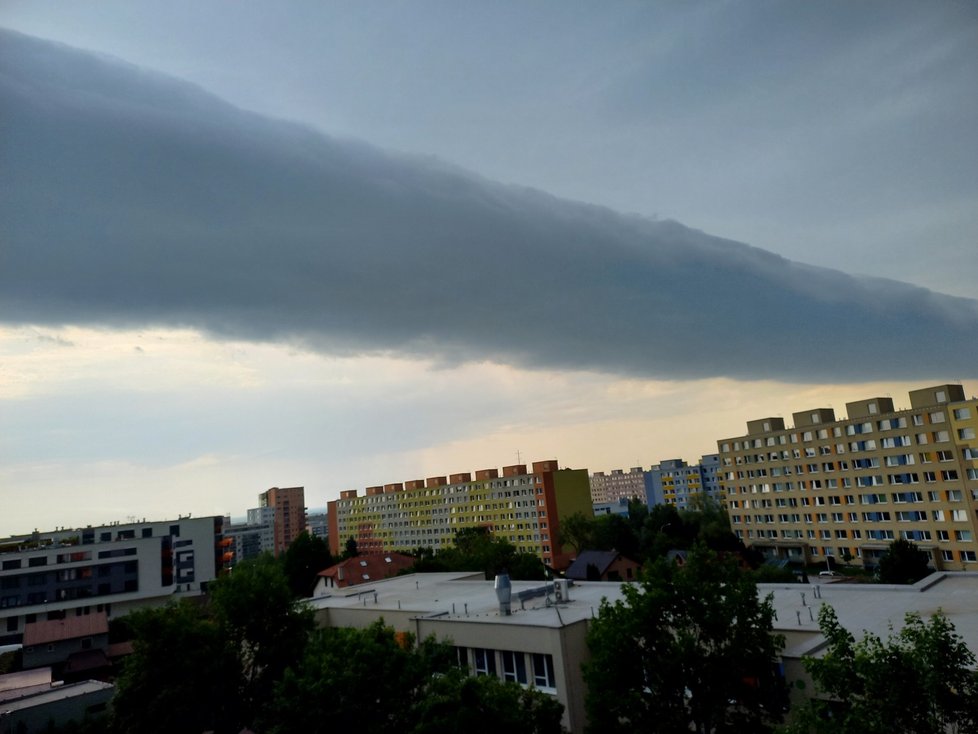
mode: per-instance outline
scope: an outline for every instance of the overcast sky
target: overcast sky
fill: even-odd
[[[903,405],[908,388],[977,378],[978,287],[978,7],[971,3],[490,3],[18,3],[0,5],[0,27],[104,55],[99,57],[9,33],[0,49],[3,114],[0,309],[0,533],[145,516],[243,512],[267,486],[306,485],[309,506],[321,506],[343,489],[514,463],[546,457],[594,471],[704,454],[750,419],[887,394]]]

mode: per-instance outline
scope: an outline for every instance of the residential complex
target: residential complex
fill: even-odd
[[[622,499],[626,501],[636,499],[646,502],[645,479],[642,467],[633,467],[626,472],[621,469],[613,469],[609,473],[601,472],[595,472],[590,478],[590,487],[592,503],[597,504],[615,503]]]
[[[64,618],[66,614],[80,616],[104,612],[110,618],[124,614],[137,607],[162,603],[181,596],[200,594],[203,587],[218,576],[224,551],[221,517],[186,518],[166,521],[118,523],[106,526],[59,530],[0,539],[0,644],[21,644],[26,624]]]
[[[703,495],[721,501],[722,496],[718,479],[719,456],[715,454],[702,456],[699,464],[689,465],[681,459],[672,459],[663,461],[644,472],[644,487],[648,505],[671,504],[680,509],[690,509],[692,500],[695,495]]]
[[[558,545],[560,519],[576,512],[591,513],[591,501],[587,470],[559,469],[557,460],[533,462],[531,472],[524,463],[504,467],[501,474],[497,469],[476,470],[474,479],[468,472],[366,488],[363,497],[354,490],[342,491],[339,499],[328,503],[329,539],[331,551],[337,555],[352,536],[361,552],[410,551],[422,546],[437,549],[451,546],[457,530],[472,527],[487,527],[497,537],[504,538],[523,552],[538,554],[547,565],[561,570],[569,564],[570,556]]]
[[[909,539],[929,554],[934,569],[978,570],[978,398],[967,399],[960,384],[946,384],[913,391],[909,393],[910,407],[896,409],[890,397],[872,397],[846,404],[847,418],[837,418],[831,408],[815,408],[792,413],[793,426],[786,426],[783,417],[766,417],[747,422],[747,435],[718,440],[721,483],[734,532],[747,544],[778,557],[802,560],[851,559],[871,568],[894,539]]]
[[[279,488],[274,487],[259,495],[259,508],[270,508],[274,510],[272,518],[273,536],[273,545],[271,549],[274,554],[278,555],[286,551],[291,543],[305,530],[306,526],[304,487]]]

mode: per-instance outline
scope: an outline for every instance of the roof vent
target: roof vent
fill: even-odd
[[[512,587],[510,578],[508,574],[504,572],[497,575],[495,578],[494,588],[499,602],[499,612],[501,616],[510,616],[511,612],[511,601]]]

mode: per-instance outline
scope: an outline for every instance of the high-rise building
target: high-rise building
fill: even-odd
[[[570,557],[558,543],[560,520],[575,512],[592,513],[587,470],[559,469],[556,460],[533,462],[530,473],[525,463],[504,467],[501,475],[498,469],[477,470],[474,480],[468,472],[366,488],[363,497],[354,490],[341,492],[340,499],[328,503],[329,543],[333,554],[340,554],[349,538],[353,537],[360,552],[410,551],[420,547],[444,548],[452,546],[455,532],[464,528],[484,527],[513,544],[519,551],[537,554],[549,566],[560,570],[569,564]]]
[[[616,503],[622,499],[627,500],[638,499],[644,503],[646,498],[644,475],[642,467],[633,467],[627,472],[621,469],[614,469],[607,473],[603,472],[596,472],[590,476],[590,487],[592,502],[594,504]]]
[[[278,555],[288,549],[289,545],[305,530],[306,523],[305,518],[304,487],[279,488],[274,487],[259,495],[259,508],[270,508],[274,509],[273,524],[273,553]]]
[[[748,421],[746,435],[718,440],[721,481],[733,530],[745,543],[774,556],[801,560],[848,559],[872,568],[894,539],[908,539],[928,553],[932,565],[938,570],[978,570],[978,398],[966,399],[961,384],[945,384],[909,392],[910,408],[895,408],[890,397],[873,397],[846,404],[847,418],[837,418],[831,408],[816,408],[792,413],[793,427],[777,416]]]
[[[670,504],[680,509],[690,509],[692,505],[692,498],[698,494],[718,501],[722,500],[717,474],[720,459],[716,453],[702,456],[699,464],[689,465],[682,459],[665,460],[653,466],[643,474],[647,505]]]

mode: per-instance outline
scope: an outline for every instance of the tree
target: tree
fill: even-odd
[[[333,565],[334,561],[327,545],[322,539],[303,532],[291,543],[285,554],[283,568],[290,588],[295,597],[307,597],[311,595],[316,583],[319,572]]]
[[[453,648],[428,638],[415,648],[411,635],[399,635],[380,621],[365,629],[335,628],[322,629],[313,636],[299,665],[287,671],[277,688],[269,732],[276,734],[299,731],[314,734],[352,729],[383,734],[472,734],[476,732],[505,731],[514,734],[559,734],[563,706],[545,694],[502,681],[492,676],[473,678],[457,667]]]
[[[353,536],[350,536],[345,543],[345,550],[341,557],[345,560],[351,558],[357,557],[359,554],[358,546],[356,540]]]
[[[188,600],[162,608],[138,610],[125,617],[134,634],[133,654],[126,659],[113,702],[113,720],[115,731],[157,733],[214,731],[219,734],[239,731],[243,722],[238,697],[242,682],[240,662],[236,650],[229,644],[218,624],[204,613],[202,607]]]
[[[493,676],[470,677],[463,671],[456,669],[430,679],[413,710],[414,727],[408,731],[412,734],[474,734],[482,732],[505,732],[509,734],[562,734],[561,719],[564,706],[550,696],[533,689],[525,689],[515,682],[504,682]]]
[[[413,652],[408,645],[400,644],[393,630],[379,621],[366,629],[330,628],[318,630],[309,642],[299,664],[286,672],[276,689],[271,732],[284,734],[292,732],[363,731],[381,734],[404,731],[404,716],[413,704],[417,690],[431,673],[424,656]]]
[[[209,588],[211,611],[223,634],[238,656],[242,679],[241,697],[249,718],[253,719],[270,700],[274,682],[280,679],[286,668],[300,658],[313,625],[312,612],[295,599],[277,559],[267,553],[256,558],[237,564],[229,574],[218,579]]]
[[[880,559],[878,570],[879,579],[882,583],[905,584],[912,584],[929,575],[933,571],[928,566],[928,558],[926,553],[918,549],[913,542],[903,539],[899,539],[892,542],[885,553]]]
[[[605,600],[587,635],[592,657],[585,667],[591,732],[679,731],[716,732],[764,732],[781,717],[786,701],[786,689],[776,670],[776,657],[784,639],[772,633],[773,608],[770,598],[758,599],[756,585],[741,571],[732,557],[721,557],[699,544],[688,556],[684,567],[662,559],[648,565],[639,584],[623,586],[624,599],[611,604]]]
[[[594,518],[593,514],[589,516],[581,512],[576,512],[560,520],[559,541],[560,545],[572,547],[577,555],[584,549],[594,549]]]
[[[940,613],[933,615],[928,624],[916,613],[906,614],[904,627],[897,634],[891,630],[886,642],[867,632],[859,643],[839,622],[833,609],[826,604],[819,612],[819,626],[828,643],[826,651],[818,658],[806,658],[804,663],[816,686],[816,692],[833,700],[813,699],[798,715],[793,731],[833,734],[943,734],[949,731],[978,732],[978,675],[972,669],[977,659],[956,633],[952,624]]]

